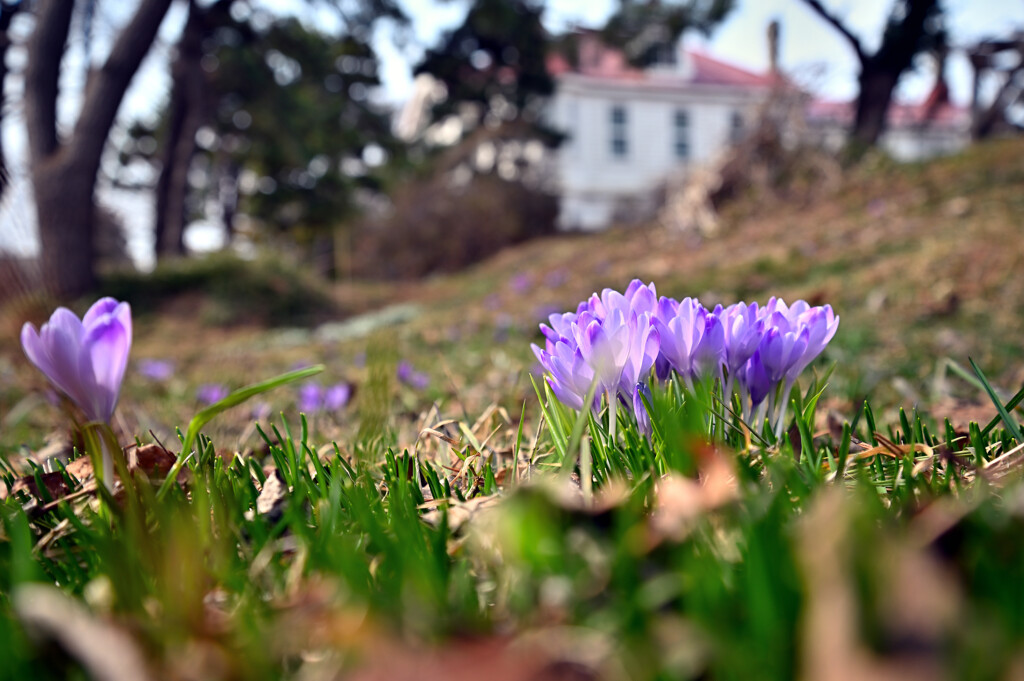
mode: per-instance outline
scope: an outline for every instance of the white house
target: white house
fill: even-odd
[[[789,140],[837,150],[844,144],[853,116],[853,103],[822,101],[801,93],[776,72],[754,73],[681,46],[664,51],[658,65],[642,70],[630,66],[622,53],[603,44],[595,31],[579,32],[576,60],[559,53],[550,54],[546,64],[557,85],[548,109],[548,124],[566,134],[566,140],[543,164],[561,200],[559,223],[563,229],[599,230],[622,218],[652,215],[657,206],[658,193],[670,178],[684,177],[691,168],[712,163],[753,124],[761,106],[777,86],[797,95],[804,123],[786,132]],[[955,152],[969,144],[969,110],[950,104],[941,82],[927,100],[915,105],[893,103],[880,145],[897,160],[912,161]],[[408,140],[422,135],[433,144],[452,144],[465,132],[457,115],[428,127],[426,112],[431,104],[444,96],[442,87],[423,74],[416,80],[416,92],[396,121],[396,132]]]
[[[549,69],[556,79],[556,91],[550,109],[550,123],[568,135],[555,156],[557,189],[561,196],[560,224],[563,228],[591,230],[607,227],[621,212],[645,209],[667,176],[689,165],[709,162],[739,136],[769,92],[776,78],[743,70],[700,53],[680,49],[670,53],[663,63],[642,71],[629,66],[620,52],[603,47],[595,34],[581,34],[578,63],[574,66],[558,54],[548,60]]]
[[[760,105],[777,85],[793,90],[777,73],[754,73],[682,47],[666,52],[664,62],[643,71],[630,67],[621,53],[602,45],[596,33],[580,33],[578,58],[573,66],[561,55],[551,56],[547,66],[556,80],[556,90],[550,110],[551,123],[569,136],[555,155],[557,190],[561,195],[560,225],[566,229],[601,230],[621,216],[648,214],[657,191],[671,175],[685,174],[690,166],[712,162],[752,123]],[[892,104],[880,146],[899,161],[914,161],[959,151],[969,143],[970,111],[949,103],[945,86],[939,83],[929,98],[918,104]],[[853,103],[824,101],[806,97],[803,126],[794,132],[798,141],[836,150],[842,147],[853,117]]]

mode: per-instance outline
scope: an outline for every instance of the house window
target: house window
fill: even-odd
[[[732,111],[730,119],[730,123],[729,138],[731,142],[735,143],[741,140],[744,135],[744,123],[743,116],[737,111]]]
[[[674,150],[676,159],[685,160],[690,159],[690,119],[689,112],[685,110],[676,110],[674,113]]]
[[[627,111],[625,107],[620,105],[614,105],[610,111],[610,145],[612,155],[617,158],[625,158],[628,154],[628,122]]]

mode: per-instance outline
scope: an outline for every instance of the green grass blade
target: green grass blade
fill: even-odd
[[[988,381],[984,374],[972,358],[968,359],[976,375],[981,382],[990,399],[994,404],[1007,430],[1014,438],[1019,443],[1024,442],[1021,432],[1019,424],[1014,421]]]
[[[1006,403],[1005,408],[1007,412],[1008,412],[1016,408],[1024,399],[1024,386]],[[981,432],[986,435],[999,423],[1002,418],[1002,415],[996,415],[986,426]]]
[[[190,422],[183,441],[182,451],[157,493],[157,498],[162,499],[167,492],[190,453],[193,445],[201,429],[219,414],[256,396],[287,384],[313,376],[323,371],[324,365],[316,365],[280,375],[267,380],[238,389],[223,399],[202,410],[194,416]]]

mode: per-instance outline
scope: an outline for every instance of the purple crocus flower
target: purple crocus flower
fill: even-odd
[[[656,314],[659,299],[653,282],[645,285],[640,279],[633,279],[627,288],[624,297],[629,303],[631,309],[638,314],[646,313],[652,317]]]
[[[551,351],[543,350],[534,344],[532,348],[539,362],[550,374],[546,380],[558,400],[569,407],[578,410],[583,408],[584,401],[594,379],[594,370],[585,360],[579,348],[566,340],[561,340],[551,345]],[[597,399],[591,406],[596,407]]]
[[[730,376],[738,374],[747,362],[753,355],[759,345],[765,329],[765,321],[759,317],[759,308],[756,302],[749,305],[742,302],[724,308],[721,316],[723,324],[725,345],[725,364]]]
[[[819,307],[808,308],[794,319],[796,325],[808,329],[808,343],[804,353],[799,362],[796,363],[791,371],[791,376],[794,380],[812,361],[818,357],[837,332],[839,317],[835,315],[830,305]]]
[[[309,413],[313,413],[320,410],[322,406],[323,396],[323,390],[321,386],[315,383],[311,382],[303,384],[299,389],[298,394],[298,404],[300,412]]]
[[[509,284],[510,288],[516,293],[522,294],[527,292],[531,288],[532,284],[531,278],[528,274],[520,273],[510,277]]]
[[[206,405],[211,405],[227,397],[229,393],[228,387],[222,384],[207,383],[202,385],[197,389],[196,396],[199,402]]]
[[[351,397],[351,386],[346,383],[339,383],[327,388],[324,393],[323,400],[323,407],[326,411],[333,412],[340,410],[347,405]]]
[[[696,299],[686,298],[680,302],[663,297],[659,300],[658,311],[653,324],[660,334],[662,356],[684,379],[692,390],[693,378],[700,378],[712,372],[717,372],[724,355],[724,329],[718,316],[708,312]]]
[[[747,388],[751,398],[751,410],[759,406],[769,394],[774,386],[761,359],[760,352],[756,350],[744,367],[743,383]]]
[[[605,395],[611,405],[617,395],[629,400],[637,382],[649,373],[658,356],[659,336],[652,326],[650,311],[656,308],[654,286],[635,280],[624,295],[608,288],[580,304],[575,313],[552,314],[548,319],[550,325],[540,324],[541,331],[545,338],[545,349],[533,346],[534,352],[542,366],[550,373],[548,383],[558,399],[568,406],[580,410],[593,382],[597,381],[596,395]]]
[[[272,407],[267,401],[258,401],[252,405],[250,413],[253,420],[260,421],[269,418],[272,412]]]
[[[29,360],[47,377],[50,382],[80,407],[89,420],[109,423],[117,403],[132,341],[132,325],[130,305],[107,297],[95,302],[81,320],[67,308],[59,307],[39,331],[30,323],[24,324],[21,334],[22,346]]]
[[[759,345],[760,357],[771,382],[777,384],[791,374],[791,370],[801,361],[808,345],[809,333],[807,329],[791,325],[781,312],[776,312],[771,319],[771,326],[767,331]]]
[[[586,313],[580,316],[578,327],[583,332],[578,334],[577,339],[582,357],[593,370],[598,382],[598,389],[610,397],[617,390],[624,367],[628,361],[636,330],[635,317],[632,326],[621,308],[611,310],[603,322]]]
[[[567,313],[559,313],[551,314],[548,318],[550,325],[540,324],[540,329],[546,340],[546,346],[549,352],[551,352],[554,344],[561,340],[576,344],[573,328],[573,324],[577,321],[579,314],[572,312]]]
[[[406,360],[401,360],[398,365],[397,370],[397,377],[399,381],[417,390],[425,390],[429,385],[430,379],[426,373],[415,370],[412,364]]]
[[[568,281],[569,275],[568,271],[564,268],[559,268],[549,272],[544,279],[545,285],[550,288],[556,288],[564,284]]]
[[[138,363],[139,373],[148,378],[155,381],[165,381],[172,377],[174,373],[174,363],[168,360],[152,359],[141,359]]]

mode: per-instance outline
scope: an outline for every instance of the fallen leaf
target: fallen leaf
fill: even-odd
[[[54,587],[40,584],[24,584],[15,588],[12,598],[15,612],[31,636],[46,641],[54,641],[85,669],[89,677],[98,681],[144,681],[154,678],[147,667],[140,647],[128,633],[112,624],[95,616],[76,601]]]

